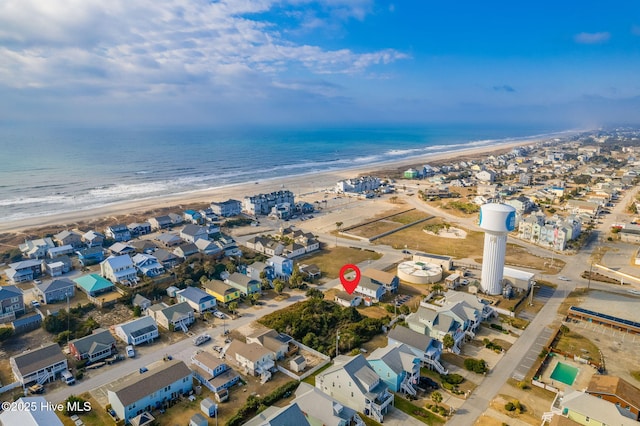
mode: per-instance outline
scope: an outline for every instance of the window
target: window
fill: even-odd
[[[352,391],[351,393],[351,397],[354,397],[354,393]]]

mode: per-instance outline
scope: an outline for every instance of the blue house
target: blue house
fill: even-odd
[[[76,252],[79,262],[84,266],[88,266],[97,264],[103,261],[105,257],[103,248],[100,246],[95,246],[77,250]]]
[[[73,280],[81,290],[82,290],[91,297],[95,297],[100,294],[107,293],[115,290],[115,285],[106,279],[101,276],[97,274],[90,274],[79,277]]]
[[[406,327],[398,325],[388,332],[388,345],[392,346],[397,345],[404,344],[410,348],[416,356],[420,358],[424,366],[436,371],[441,374],[448,374],[448,370],[440,363],[440,357],[442,353],[443,347],[442,343],[437,340],[423,334],[417,332]]]
[[[44,283],[37,286],[35,292],[47,303],[52,303],[58,301],[64,301],[68,299],[66,297],[73,298],[75,294],[75,283],[68,279],[57,279],[50,282]]]
[[[272,256],[267,262],[268,265],[273,267],[274,276],[280,278],[288,279],[291,275],[293,271],[293,260],[280,256]]]
[[[176,292],[177,302],[187,302],[196,312],[201,313],[211,310],[214,310],[216,306],[216,298],[202,290],[195,287],[188,286],[184,289]]]
[[[200,224],[203,222],[203,218],[201,213],[197,211],[190,209],[184,211],[184,215],[183,215],[185,220],[194,224]]]
[[[389,389],[395,392],[401,392],[415,396],[417,392],[413,385],[417,385],[420,375],[420,360],[407,345],[401,344],[399,345],[389,345],[383,348],[379,348],[372,352],[368,359],[368,361],[372,368],[389,387]]]

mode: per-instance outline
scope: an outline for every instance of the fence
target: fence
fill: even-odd
[[[557,388],[550,385],[536,380],[533,380],[531,381],[532,385],[533,385],[543,389],[551,391],[557,394],[558,393],[561,391]]]
[[[22,385],[20,382],[17,381],[0,388],[0,394],[14,389]]]
[[[297,375],[291,371],[279,365],[277,367],[279,371],[292,378],[301,381],[310,376],[331,362],[330,357],[303,344],[295,340],[295,344],[299,346],[302,349],[311,353],[316,357],[321,358],[323,361],[311,369],[307,371],[300,375]]]

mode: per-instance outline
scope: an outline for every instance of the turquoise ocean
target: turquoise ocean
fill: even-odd
[[[259,128],[237,129],[173,128],[136,129],[64,128],[40,128],[0,127],[0,221],[5,222],[29,217],[88,209],[128,200],[153,197],[264,179],[349,168],[468,148],[495,145],[536,137],[552,137],[565,135],[564,129],[524,126],[448,125],[424,126],[324,128]]]

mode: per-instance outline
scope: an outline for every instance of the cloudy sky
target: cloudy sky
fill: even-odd
[[[639,122],[640,105],[640,2],[628,0],[565,2],[540,0],[535,2],[406,0],[400,1],[346,0],[3,0],[0,4],[0,123],[53,123],[113,125],[128,124],[221,124],[397,123],[529,121],[588,126],[619,122]]]

